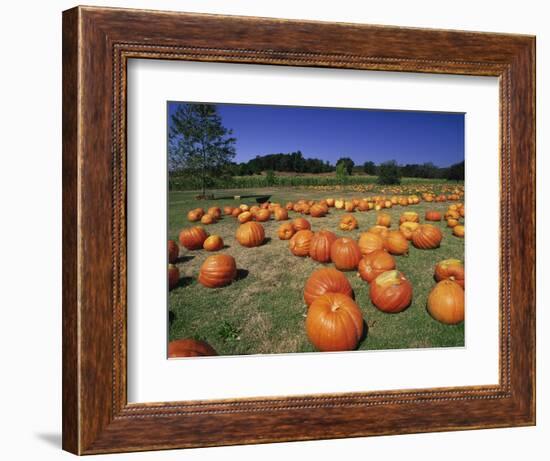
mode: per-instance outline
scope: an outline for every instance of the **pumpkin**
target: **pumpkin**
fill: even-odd
[[[364,212],[369,210],[369,203],[367,200],[363,199],[362,198],[359,202],[358,207],[360,211]]]
[[[356,241],[352,239],[343,237],[336,240],[331,247],[331,259],[337,269],[344,270],[354,270],[357,268],[358,264],[362,257],[361,251]]]
[[[374,233],[379,235],[383,238],[385,238],[387,235],[389,231],[389,229],[387,227],[379,225],[375,225],[368,229],[368,232]]]
[[[343,209],[345,205],[345,203],[344,199],[336,199],[335,202],[335,208],[339,209]]]
[[[237,272],[235,259],[231,256],[226,254],[217,254],[208,257],[201,266],[199,274],[198,281],[204,286],[210,288],[215,288],[224,286],[229,284],[236,278]]]
[[[341,230],[342,230],[350,231],[355,229],[359,226],[355,217],[349,214],[345,214],[347,215],[342,216],[339,226]]]
[[[244,223],[251,221],[253,218],[253,216],[251,212],[249,211],[242,211],[237,217],[238,220],[241,224]]]
[[[203,215],[201,219],[201,223],[205,225],[209,225],[215,223],[215,219],[216,220],[214,216],[207,213],[208,214]]]
[[[237,217],[244,211],[237,207],[233,209],[231,215],[236,218]]]
[[[464,267],[461,261],[457,259],[446,259],[436,264],[434,274],[435,281],[439,281],[447,279],[453,281],[457,283],[464,289],[464,278],[465,276]]]
[[[322,268],[313,272],[308,279],[304,287],[304,300],[308,306],[318,297],[327,293],[340,293],[353,298],[353,290],[346,276],[341,272],[333,268]]]
[[[289,211],[293,210],[294,205],[293,202],[287,202],[285,206],[285,208],[288,212]]]
[[[464,217],[465,215],[465,207],[463,206],[459,208],[459,213],[461,217]]]
[[[378,213],[376,223],[376,225],[381,226],[388,227],[388,229],[391,225],[391,217],[389,214],[385,213]]]
[[[243,212],[245,211],[249,211],[250,209],[250,207],[246,204],[240,204],[239,207]]]
[[[428,296],[427,307],[428,311],[432,317],[442,323],[452,325],[457,324],[463,321],[465,316],[464,299],[464,289],[458,284],[449,280],[442,280],[436,284]]]
[[[453,229],[453,235],[454,235],[458,237],[463,238],[465,234],[465,229],[463,225],[456,225]]]
[[[440,213],[436,211],[426,211],[425,216],[425,220],[428,221],[441,221],[442,218]]]
[[[170,341],[168,345],[168,358],[190,357],[207,356],[215,356],[219,354],[206,342],[192,339],[181,339],[179,340]]]
[[[412,240],[413,244],[416,248],[423,249],[431,249],[438,248],[443,236],[441,230],[437,227],[433,225],[427,224],[423,224],[418,227],[412,234]]]
[[[459,221],[456,219],[452,218],[448,218],[447,221],[447,227],[452,228],[453,228],[459,224]]]
[[[240,225],[236,232],[236,238],[239,243],[243,246],[248,247],[255,247],[261,245],[264,241],[265,237],[265,233],[264,228],[262,224],[255,222],[251,221]]]
[[[208,251],[217,251],[222,249],[224,245],[223,239],[218,235],[211,235],[205,240],[203,244],[203,248]]]
[[[320,351],[341,351],[354,350],[357,346],[363,334],[363,319],[361,311],[352,298],[339,293],[328,293],[317,298],[308,309],[306,321],[306,333],[311,343]]]
[[[407,254],[409,250],[409,246],[408,241],[403,235],[400,231],[390,231],[384,240],[384,247],[390,254],[395,255],[400,255]]]
[[[333,198],[328,198],[327,197],[326,202],[329,208],[330,207],[334,207],[335,205],[335,199]]]
[[[177,243],[173,240],[168,240],[168,262],[171,263],[175,263],[177,260],[179,256],[179,247]]]
[[[314,204],[310,209],[310,215],[313,217],[323,217],[325,216],[327,211],[326,211],[325,207],[319,204]]]
[[[174,288],[178,285],[179,281],[180,273],[178,267],[173,264],[169,264],[168,267],[168,282],[169,288],[170,290]]]
[[[413,232],[420,226],[420,224],[415,222],[405,221],[407,222],[402,223],[399,228],[400,231],[407,240],[411,240]]]
[[[274,212],[275,220],[280,221],[287,220],[288,218],[288,212],[285,208],[277,207],[279,208],[275,208]]]
[[[402,224],[405,222],[409,222],[418,223],[419,221],[419,217],[418,213],[414,212],[403,212],[400,218],[400,224]]]
[[[182,230],[179,235],[179,243],[187,249],[190,250],[196,250],[202,248],[204,242],[208,236],[205,230],[199,226],[188,228]]]
[[[359,235],[358,245],[362,254],[362,255],[366,255],[374,251],[379,250],[384,248],[384,239],[378,234],[370,232],[364,232]]]
[[[344,206],[345,211],[350,212],[354,212],[355,210],[355,205],[353,201],[345,201]]]
[[[314,234],[310,229],[305,229],[297,232],[292,236],[289,242],[289,247],[291,252],[296,256],[308,256],[310,251],[311,243]]]
[[[260,209],[261,208],[257,205],[252,205],[249,210],[250,212],[253,216],[253,218]]]
[[[294,228],[296,231],[303,230],[307,230],[311,229],[311,227],[310,222],[303,218],[296,218],[292,223]]]
[[[271,212],[267,209],[260,209],[260,210],[256,212],[255,217],[256,221],[263,222],[270,220],[271,216]]]
[[[309,255],[313,260],[324,263],[330,262],[330,249],[333,243],[337,240],[337,236],[333,232],[326,230],[321,230],[315,233],[311,241]]]
[[[204,213],[202,209],[193,209],[195,210],[190,210],[187,214],[187,219],[192,222],[196,222],[200,220],[202,217]]]
[[[229,206],[224,206],[224,208],[223,210],[225,215],[232,215],[233,211],[233,207]]]
[[[293,223],[282,223],[277,232],[279,239],[284,240],[288,240],[295,234],[295,230],[292,224]]]
[[[459,212],[455,210],[451,210],[450,208],[445,214],[445,219],[453,219],[458,220],[460,216]]]
[[[359,263],[358,270],[360,276],[365,282],[371,283],[376,277],[384,272],[395,269],[396,265],[394,257],[386,251],[382,249],[378,249],[364,256]]]
[[[370,298],[373,304],[380,310],[387,313],[397,313],[403,311],[410,305],[412,298],[412,285],[402,273],[396,270],[391,270],[382,273],[375,278],[370,286]]]
[[[210,207],[208,210],[207,214],[209,214],[213,216],[216,220],[220,218],[222,213],[220,207]]]

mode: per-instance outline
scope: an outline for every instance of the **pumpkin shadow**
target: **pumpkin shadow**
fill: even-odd
[[[249,271],[245,269],[240,268],[238,269],[237,270],[237,274],[235,280],[238,281],[245,279],[249,274]]]
[[[171,310],[169,310],[168,317],[169,324],[172,324],[173,322],[176,318],[176,314]]]
[[[270,237],[265,237],[263,242],[262,245],[268,244],[268,243],[272,241],[272,238]]]
[[[189,261],[195,258],[195,256],[187,255],[182,255],[184,256],[179,256],[176,261],[176,263],[184,263]]]
[[[180,278],[176,287],[177,288],[185,287],[191,284],[193,280],[193,278],[191,277],[185,276]]]
[[[224,244],[223,249],[226,249],[231,248],[231,245]]]
[[[359,344],[360,344],[367,338],[368,334],[369,327],[367,323],[363,319],[363,332],[359,340]]]

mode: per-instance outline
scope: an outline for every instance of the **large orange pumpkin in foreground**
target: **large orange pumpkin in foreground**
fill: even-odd
[[[218,235],[212,235],[207,238],[203,244],[203,248],[208,251],[218,251],[222,249],[224,245],[223,238]]]
[[[309,222],[304,218],[295,218],[292,223],[296,231],[302,230],[306,230],[311,229],[311,226]]]
[[[392,270],[383,273],[376,277],[370,286],[370,297],[373,304],[381,311],[389,313],[397,313],[406,309],[411,304],[413,290],[411,284],[405,276],[396,270]]]
[[[355,217],[349,214],[345,214],[347,215],[342,216],[339,226],[342,230],[350,231],[357,228],[358,227],[358,223]]]
[[[331,247],[331,259],[337,269],[344,270],[354,270],[357,268],[358,264],[362,257],[361,251],[356,241],[352,239],[343,237],[336,240]]]
[[[168,280],[169,288],[170,290],[174,288],[178,285],[179,281],[180,273],[178,267],[173,264],[169,264],[168,267]]]
[[[190,250],[194,250],[202,248],[204,242],[208,236],[205,230],[199,226],[188,228],[182,230],[179,235],[179,243],[187,249]]]
[[[384,249],[384,239],[378,234],[370,232],[361,233],[358,241],[358,245],[362,254],[366,255],[374,251]]]
[[[427,307],[430,314],[433,318],[444,324],[457,324],[463,321],[465,316],[464,299],[464,291],[462,287],[453,281],[447,280],[442,280],[433,288],[428,297]]]
[[[209,356],[215,356],[219,354],[206,342],[192,339],[181,339],[179,340],[170,341],[168,345],[168,357],[171,358],[186,357]]]
[[[431,249],[438,248],[440,244],[443,237],[441,230],[437,227],[433,225],[427,224],[423,224],[418,227],[412,234],[412,240],[413,244],[416,248],[423,249]]]
[[[337,240],[337,236],[333,232],[326,230],[320,230],[319,232],[315,233],[311,241],[309,254],[312,259],[319,262],[325,263],[330,261],[330,249],[333,243]]]
[[[333,268],[322,268],[313,272],[307,281],[304,287],[304,300],[308,306],[317,298],[322,295],[328,293],[340,293],[352,297],[353,295],[353,290],[346,276],[341,272]]]
[[[314,233],[308,229],[297,231],[289,241],[289,247],[291,252],[296,256],[308,256],[310,251],[311,243]]]
[[[236,278],[237,272],[236,264],[235,260],[232,256],[224,254],[217,254],[208,257],[201,266],[198,281],[206,287],[211,288],[221,287],[229,284]]]
[[[240,225],[236,232],[236,238],[239,243],[243,246],[248,247],[253,247],[260,246],[264,241],[265,237],[265,233],[264,228],[262,224],[255,222],[251,221]]]
[[[464,289],[464,283],[465,274],[464,267],[461,260],[455,259],[446,259],[436,264],[434,274],[434,278],[438,281],[444,280],[448,279],[457,283]]]
[[[371,283],[376,277],[384,272],[395,269],[396,265],[394,257],[384,250],[375,250],[362,258],[358,266],[358,271],[361,278],[369,283]]]
[[[295,234],[295,230],[291,222],[288,223],[284,223],[279,226],[277,233],[279,239],[284,240],[288,240]]]
[[[425,220],[428,221],[441,221],[442,218],[441,213],[440,213],[436,211],[426,211],[425,216]]]
[[[306,329],[307,335],[312,344],[320,351],[341,351],[354,350],[357,346],[363,334],[363,318],[360,310],[354,300],[347,296],[337,293],[330,293],[318,297],[310,306],[307,314],[306,323]]]
[[[179,247],[177,243],[173,240],[168,240],[168,262],[171,263],[175,263],[177,260],[179,256]]]
[[[384,246],[386,250],[390,253],[394,255],[400,255],[407,254],[409,250],[409,246],[408,241],[403,235],[400,231],[390,231],[384,240]]]

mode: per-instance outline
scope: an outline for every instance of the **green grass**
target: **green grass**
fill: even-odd
[[[304,328],[306,308],[302,295],[305,282],[312,272],[323,265],[310,259],[293,256],[288,249],[288,241],[280,241],[275,233],[281,222],[272,220],[264,224],[267,240],[261,247],[243,248],[234,238],[238,223],[233,217],[223,217],[218,223],[204,227],[209,233],[221,235],[226,245],[222,251],[235,257],[239,271],[238,279],[229,286],[217,289],[207,289],[197,282],[199,267],[211,253],[203,250],[189,251],[182,247],[179,265],[181,276],[180,285],[169,293],[169,307],[173,315],[169,330],[169,340],[190,337],[207,341],[222,355],[304,352],[311,352],[315,350],[308,340]],[[409,256],[396,256],[397,266],[411,281],[414,289],[412,305],[400,314],[386,314],[377,310],[370,301],[368,284],[364,282],[353,272],[345,273],[354,288],[356,301],[368,326],[368,334],[358,347],[362,350],[464,346],[464,325],[448,326],[433,320],[426,311],[427,296],[434,285],[433,268],[438,261],[450,258],[464,259],[464,241],[453,236],[446,223],[436,223],[445,234],[440,248],[433,250],[419,250],[410,245]],[[242,199],[237,202],[230,198],[202,201],[194,200],[195,192],[171,192],[169,196],[169,237],[176,240],[180,230],[191,225],[186,218],[187,211],[198,206],[202,207],[232,205],[243,203],[254,204],[253,199]],[[331,208],[331,213],[323,218],[305,217],[311,222],[313,230],[328,229],[340,236],[350,236],[356,238],[375,223],[377,212],[355,212],[360,229],[350,232],[339,231],[338,226],[340,218],[345,212]],[[301,198],[318,199],[329,197],[357,197],[358,193],[333,193],[287,188],[273,188],[242,191],[243,195],[252,193],[272,195],[271,201],[280,203]],[[445,211],[449,203],[422,203],[408,208],[396,207],[385,211],[392,215],[392,228],[396,229],[400,214],[406,210],[419,212],[422,223],[425,209]],[[223,191],[224,196],[240,193]],[[302,215],[290,212],[291,219]]]

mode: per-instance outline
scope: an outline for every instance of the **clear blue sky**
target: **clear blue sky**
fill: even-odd
[[[396,160],[399,164],[431,162],[438,166],[447,166],[464,160],[464,114],[427,112],[295,107],[260,105],[216,104],[225,126],[232,129],[237,141],[235,162],[244,162],[256,156],[277,153],[288,153],[300,150],[305,158],[312,157],[328,160],[332,165],[341,157],[351,157],[357,165],[369,160],[378,163],[389,160]],[[170,116],[181,103],[169,102],[169,112]]]

